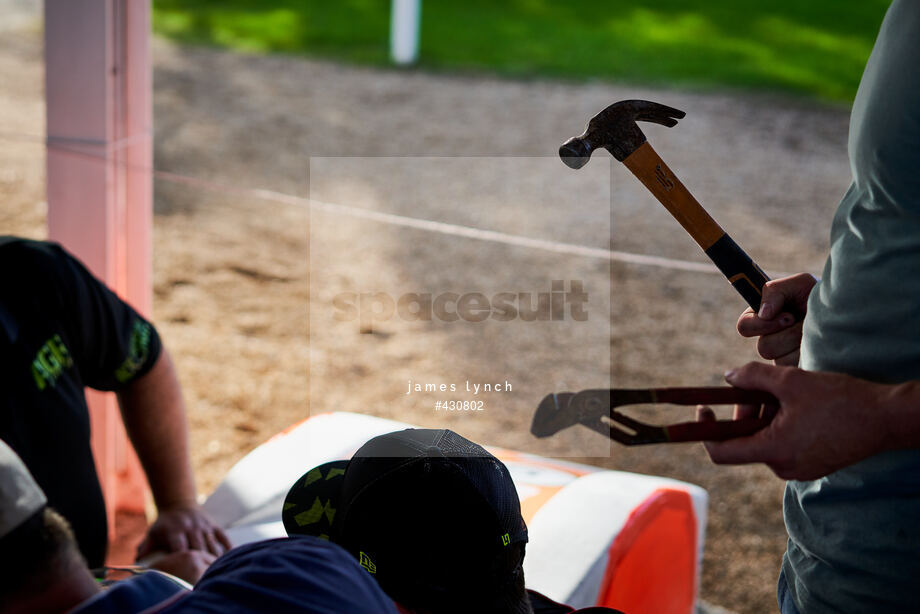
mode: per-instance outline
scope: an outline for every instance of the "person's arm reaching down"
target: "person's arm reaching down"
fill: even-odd
[[[197,503],[195,486],[189,459],[188,440],[184,403],[175,370],[168,353],[164,348],[150,371],[132,381],[117,393],[126,429],[147,476],[158,510],[158,516],[138,550],[138,558],[156,549],[171,552],[189,549],[208,551],[218,556],[231,547],[228,538]]]
[[[880,384],[840,374],[809,372],[792,367],[773,366],[761,363],[751,363],[726,373],[727,383],[741,388],[762,390],[772,393],[779,401],[779,407],[765,407],[762,411],[776,414],[769,425],[752,436],[719,442],[705,442],[711,459],[718,464],[766,463],[779,477],[789,480],[809,480],[819,478],[884,451],[920,447],[920,382],[911,382],[895,385]],[[750,416],[762,408],[738,406],[735,413],[736,417]],[[699,420],[715,420],[714,413],[708,407],[699,407]]]
[[[52,291],[48,299],[50,307],[57,310],[76,370],[83,385],[97,390],[116,391],[127,432],[142,464],[160,514],[141,546],[139,557],[157,549],[169,552],[190,549],[205,550],[219,556],[229,545],[227,538],[197,504],[195,486],[189,460],[188,437],[183,398],[172,362],[155,328],[86,268],[81,262],[58,245],[32,242],[25,245],[21,258]]]

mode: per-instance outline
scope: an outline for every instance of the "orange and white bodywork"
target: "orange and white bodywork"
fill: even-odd
[[[557,601],[576,607],[603,605],[634,614],[693,613],[696,603],[708,497],[699,486],[660,477],[613,471],[496,448],[488,448],[511,470],[530,532],[524,568],[527,586]],[[315,416],[284,431],[250,453],[234,466],[205,504],[206,510],[224,527],[235,544],[285,535],[281,519],[281,506],[290,487],[307,469],[328,461],[348,458],[369,438],[413,425],[352,413],[340,412]]]

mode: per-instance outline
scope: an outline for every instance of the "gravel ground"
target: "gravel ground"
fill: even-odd
[[[459,237],[351,215],[257,197],[246,189],[261,188],[353,207],[563,243],[705,262],[696,245],[630,175],[604,155],[576,174],[552,158],[560,142],[581,130],[586,119],[614,100],[645,97],[689,112],[676,128],[649,127],[646,132],[658,151],[715,218],[769,271],[820,271],[832,212],[849,181],[846,153],[847,110],[794,100],[724,93],[698,94],[597,83],[578,84],[372,70],[286,57],[264,57],[181,47],[155,39],[155,166],[210,182],[208,188],[159,179],[155,187],[155,319],[177,361],[189,404],[194,461],[202,492],[209,492],[242,454],[311,412],[349,409],[431,426],[447,425],[482,443],[576,458],[606,467],[674,477],[705,486],[711,498],[701,597],[734,612],[775,610],[774,585],[785,537],[781,513],[782,483],[763,467],[716,468],[698,445],[620,449],[576,430],[536,443],[527,431],[535,400],[559,387],[716,385],[725,369],[754,358],[753,345],[737,337],[733,325],[744,304],[720,277]],[[44,236],[44,156],[41,142],[21,135],[44,136],[41,38],[35,25],[19,25],[0,36],[0,186],[3,232]],[[482,325],[387,320],[362,331],[355,323],[334,320],[331,300],[340,291],[379,289],[390,293],[548,290],[550,279],[582,280],[590,294],[593,319],[588,325],[488,321]],[[409,379],[422,382],[511,381],[515,391],[484,396],[484,412],[448,415],[432,410],[433,395],[405,395]],[[653,416],[674,420],[680,415],[656,409]]]

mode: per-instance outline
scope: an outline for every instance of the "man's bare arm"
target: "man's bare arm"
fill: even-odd
[[[158,549],[170,552],[189,549],[204,550],[219,555],[231,546],[223,531],[217,527],[197,503],[195,485],[190,463],[185,406],[177,376],[170,356],[164,348],[151,370],[119,391],[118,398],[126,428],[146,474],[158,509],[158,520],[153,524],[139,550],[139,556]]]

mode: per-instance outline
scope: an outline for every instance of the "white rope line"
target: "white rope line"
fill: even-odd
[[[346,215],[356,218],[371,220],[391,225],[428,231],[443,234],[508,245],[538,249],[551,252],[606,260],[692,272],[720,274],[719,270],[712,264],[694,262],[583,246],[562,242],[532,238],[506,233],[388,213],[379,212],[351,206],[324,202],[265,189],[253,189],[252,194],[260,198],[286,204]]]
[[[46,140],[46,146],[51,149],[60,148],[64,149],[83,146],[92,147],[98,147],[110,151],[114,151],[125,148],[138,143],[142,143],[152,138],[152,134],[150,130],[139,131],[132,135],[115,140],[109,140],[92,138],[70,137],[53,136],[49,135]]]
[[[137,165],[128,165],[137,170],[149,170],[155,178],[169,182],[185,184],[220,192],[235,194],[245,194],[268,201],[345,215],[392,225],[478,240],[557,253],[673,270],[709,274],[722,274],[713,264],[590,247],[556,241],[539,239],[460,225],[374,211],[357,207],[325,202],[266,189],[252,188],[237,188],[213,181]],[[104,156],[68,148],[68,145],[97,145],[102,144],[90,139],[47,137],[0,131],[0,140],[42,143],[62,153],[103,159]],[[113,144],[117,148],[130,144],[137,137],[132,137]],[[789,273],[772,273],[772,277],[784,277]]]

